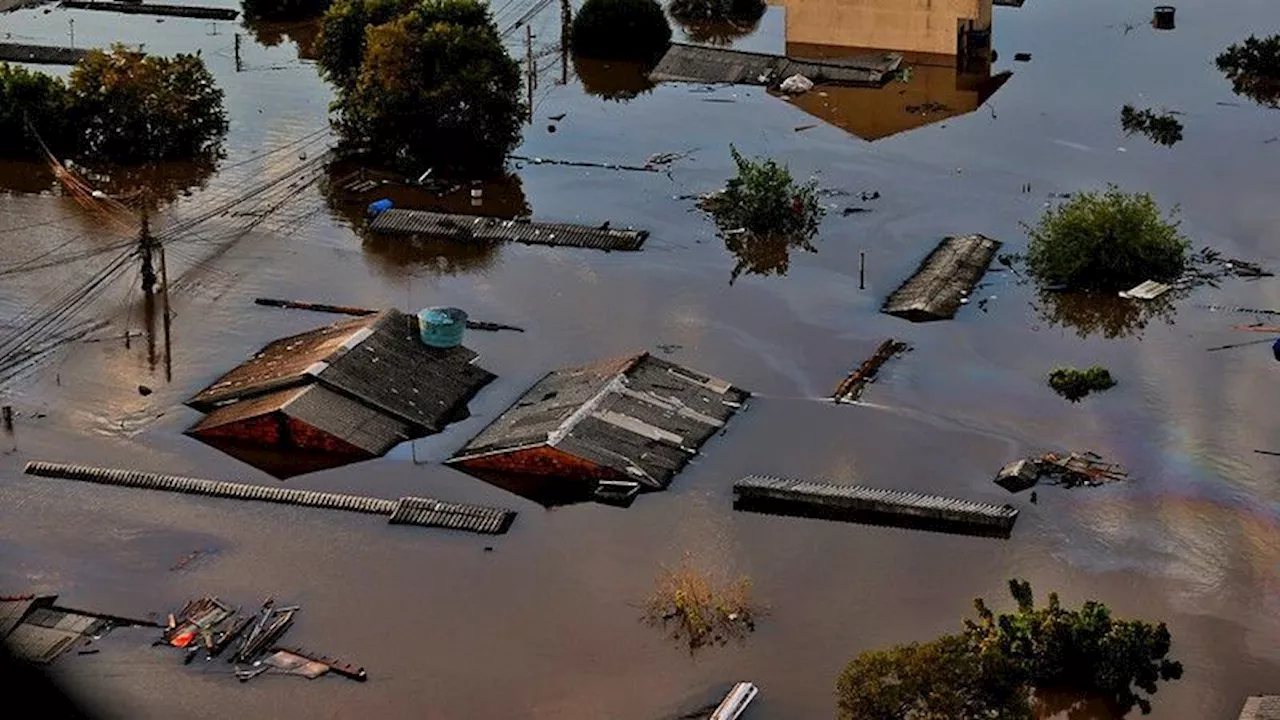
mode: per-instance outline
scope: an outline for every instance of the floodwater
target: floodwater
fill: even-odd
[[[878,313],[879,304],[943,234],[983,232],[1017,252],[1050,195],[1116,183],[1179,207],[1193,241],[1276,268],[1278,114],[1233,96],[1211,61],[1224,47],[1280,20],[1271,0],[1179,3],[1177,31],[1152,31],[1144,3],[1030,0],[1020,9],[995,9],[993,73],[1014,72],[980,108],[870,142],[754,87],[643,86],[596,66],[584,72],[613,99],[587,94],[555,53],[547,54],[521,156],[638,165],[653,153],[693,151],[664,174],[518,163],[491,195],[540,219],[644,227],[653,233],[641,254],[511,246],[463,256],[442,245],[408,249],[360,237],[350,201],[328,200],[326,180],[265,190],[259,208],[281,208],[244,234],[250,216],[217,217],[174,240],[167,253],[173,288],[171,362],[147,339],[135,273],[126,273],[77,317],[113,323],[11,382],[4,392],[18,414],[15,436],[0,436],[0,592],[57,591],[68,605],[127,615],[167,612],[206,591],[251,606],[269,594],[304,607],[288,639],[368,667],[369,683],[267,677],[242,686],[219,666],[185,666],[137,632],[115,632],[96,656],[66,656],[54,667],[113,717],[655,718],[709,686],[745,678],[762,687],[752,718],[830,718],[835,674],[857,652],[954,631],[977,595],[1006,608],[1005,580],[1020,576],[1072,603],[1099,598],[1121,615],[1167,621],[1187,674],[1155,695],[1155,720],[1233,718],[1248,693],[1280,692],[1280,460],[1253,451],[1278,450],[1280,389],[1265,382],[1275,363],[1266,344],[1213,353],[1205,348],[1258,338],[1228,329],[1253,318],[1206,311],[1198,306],[1280,307],[1280,281],[1236,282],[1199,290],[1149,317],[1115,319],[1091,303],[1042,298],[1008,271],[988,274],[981,296],[950,322],[916,325]],[[366,516],[112,489],[21,476],[26,460],[70,461],[266,483],[278,481],[180,434],[199,416],[180,402],[266,342],[333,318],[252,305],[262,295],[366,306],[458,304],[477,318],[526,327],[527,333],[471,333],[467,342],[499,378],[471,403],[471,419],[378,461],[295,477],[288,485],[392,497],[411,493],[518,509],[512,532],[498,539],[390,526]],[[671,486],[624,509],[588,504],[548,509],[438,464],[549,368],[662,345],[672,359],[727,378],[758,396]],[[194,217],[260,182],[304,165],[296,177],[321,176],[328,92],[287,32],[258,32],[270,47],[245,39],[240,73],[234,71],[232,24],[36,9],[0,16],[0,31],[21,42],[63,42],[72,16],[77,46],[143,42],[150,52],[200,51],[226,91],[231,126],[223,168],[165,206],[155,227]],[[1023,513],[1009,541],[732,512],[730,484],[749,471],[815,477],[1016,503]],[[0,217],[6,268],[66,257],[57,268],[0,275],[0,319],[9,330],[109,264],[121,239],[68,198],[46,191],[32,166],[4,165]],[[732,274],[743,265],[684,196],[717,188],[731,172],[729,142],[748,154],[783,158],[797,174],[818,173],[831,209],[811,252],[795,249],[780,272]],[[747,575],[770,612],[744,642],[690,655],[637,618],[659,568],[685,557],[729,575]],[[1131,482],[1094,489],[1041,488],[1035,506],[989,482],[1003,462],[1045,449],[1091,449],[1130,469]],[[857,407],[820,401],[887,336],[908,340],[915,350],[888,365]],[[1057,398],[1043,380],[1054,365],[1107,364],[1120,385],[1075,405]],[[1118,115],[1123,104],[1180,110],[1186,136],[1171,149],[1123,133]],[[743,46],[781,51],[782,20],[773,8]],[[538,49],[557,42],[554,7],[534,19]],[[195,550],[214,550],[177,572],[170,567]],[[866,252],[866,289],[858,286],[858,256]],[[524,13],[513,5],[499,14],[502,25]]]

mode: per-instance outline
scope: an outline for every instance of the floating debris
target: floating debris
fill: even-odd
[[[981,279],[1001,245],[998,241],[979,234],[948,237],[938,244],[922,262],[917,271],[886,299],[881,311],[914,322],[932,321],[953,318],[960,305],[965,304],[968,295]]]
[[[1071,488],[1082,486],[1095,487],[1108,482],[1117,482],[1130,479],[1128,473],[1118,464],[1105,462],[1100,455],[1090,452],[1062,454],[1053,451],[1039,456],[1016,461],[1005,466],[996,476],[995,483],[1014,493],[1030,488],[1044,478],[1048,478],[1050,484]]]
[[[107,634],[115,627],[136,626],[158,626],[155,622],[71,609],[55,605],[58,595],[37,596],[29,594],[16,596],[0,596],[0,639],[14,657],[38,664],[48,664],[68,651]],[[86,651],[78,651],[82,654],[91,654]]]
[[[1166,284],[1148,280],[1127,291],[1119,291],[1119,297],[1130,299],[1152,300],[1167,292],[1172,289],[1171,285]]]
[[[878,347],[871,357],[866,360],[847,377],[837,388],[832,397],[835,402],[842,403],[851,403],[856,402],[867,385],[874,381],[880,367],[895,356],[910,350],[910,346],[904,342],[892,338],[883,341]]]

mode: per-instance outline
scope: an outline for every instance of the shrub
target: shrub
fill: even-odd
[[[1261,39],[1252,35],[1240,44],[1233,44],[1216,58],[1216,66],[1232,83],[1234,92],[1260,104],[1280,108],[1280,34]]]
[[[671,0],[668,9],[672,17],[683,22],[690,21],[732,21],[752,23],[760,19],[765,14],[766,4],[763,0]]]
[[[314,18],[324,14],[333,0],[242,0],[242,8],[245,18],[251,20],[290,21]]]
[[[1026,260],[1030,273],[1043,283],[1077,289],[1122,290],[1145,280],[1169,281],[1177,278],[1185,270],[1190,242],[1179,233],[1177,220],[1163,218],[1151,196],[1145,193],[1127,194],[1112,186],[1104,193],[1078,193],[1065,203],[1047,211],[1035,227],[1026,226],[1030,241]]]
[[[716,583],[708,573],[695,567],[687,556],[676,568],[663,568],[658,577],[656,590],[644,605],[643,618],[647,623],[670,628],[673,638],[688,646],[693,651],[710,644],[723,644],[732,638],[739,638],[754,629],[755,618],[761,611],[752,605],[750,597],[750,582],[746,577],[727,583]]]
[[[1137,110],[1132,105],[1124,105],[1121,112],[1121,124],[1126,133],[1131,134],[1139,132],[1145,135],[1154,142],[1166,146],[1172,146],[1183,139],[1183,124],[1176,119],[1172,113],[1155,113],[1149,109]]]
[[[744,230],[750,233],[813,237],[825,212],[818,200],[816,180],[810,180],[803,184],[796,183],[789,170],[772,159],[752,160],[743,156],[731,145],[731,154],[737,169],[737,176],[729,180],[725,189],[703,201],[703,208],[711,213],[720,229],[724,231]]]
[[[54,150],[66,149],[68,142],[68,119],[71,96],[65,84],[60,79],[5,63],[0,63],[0,137],[6,139],[0,145],[0,154],[11,157],[33,157],[39,155],[40,147],[35,136],[29,132],[27,122],[48,142],[55,144]]]
[[[223,94],[199,57],[182,53],[171,58],[151,56],[116,45],[110,53],[93,50],[70,73],[71,120],[81,133],[79,152],[97,162],[131,163],[190,158],[215,153],[227,128],[227,120],[222,106]]]
[[[1064,367],[1055,369],[1049,373],[1048,382],[1051,388],[1061,396],[1073,402],[1077,402],[1092,392],[1101,392],[1113,387],[1117,384],[1107,369],[1101,366],[1095,365],[1083,371]]]
[[[586,0],[573,21],[570,38],[573,52],[584,57],[598,59],[632,60],[653,63],[659,59],[670,44],[672,32],[662,7],[653,0]]]
[[[419,172],[427,167],[476,173],[496,173],[519,141],[524,109],[519,99],[520,79],[518,64],[506,53],[486,5],[474,0],[425,0],[399,19],[369,29],[359,75],[350,91],[340,94],[337,106],[341,114],[339,128],[345,140],[401,167]]]

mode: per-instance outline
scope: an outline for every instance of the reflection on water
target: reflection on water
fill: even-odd
[[[790,257],[792,250],[816,253],[817,249],[811,242],[816,233],[800,234],[760,234],[743,231],[739,232],[730,231],[721,233],[726,249],[735,256],[737,261],[731,273],[731,286],[742,273],[766,276],[771,275],[784,276],[788,272]]]
[[[755,32],[759,25],[760,17],[750,19],[711,21],[707,20],[697,21],[690,20],[678,21],[679,26],[688,42],[699,44],[718,46],[726,46]]]
[[[289,22],[275,22],[245,18],[244,26],[258,43],[266,47],[274,47],[286,41],[296,43],[299,60],[316,60],[317,42],[320,30],[320,19]]]
[[[1108,339],[1140,335],[1151,320],[1158,318],[1170,325],[1174,324],[1176,309],[1174,301],[1183,294],[1173,290],[1153,300],[1145,301],[1125,299],[1112,294],[1073,292],[1057,292],[1041,290],[1035,303],[1037,314],[1047,325],[1073,329],[1080,338],[1087,338],[1096,334]]]
[[[140,197],[144,191],[152,208],[162,207],[205,187],[216,169],[217,159],[208,155],[192,161],[171,161],[139,166],[113,166],[90,169],[77,163],[72,169],[94,187],[113,197],[124,200]],[[0,161],[0,192],[31,194],[61,190],[49,163],[33,161]]]
[[[192,435],[194,438],[234,458],[266,473],[279,480],[284,480],[301,475],[339,467],[370,459],[368,456],[330,452],[289,451],[226,441]]]
[[[581,82],[584,92],[590,95],[613,101],[629,101],[651,91],[655,85],[648,77],[648,73],[651,68],[642,62],[620,61],[606,61],[579,57],[576,53],[572,59],[575,74]]]
[[[1088,696],[1073,692],[1041,691],[1034,694],[1032,710],[1036,720],[1121,720],[1125,716],[1110,702],[1104,698]]]
[[[549,509],[556,507],[582,503],[593,500],[592,489],[588,484],[543,477],[487,471],[467,468],[465,473],[494,486],[522,497]]]
[[[334,217],[349,225],[362,239],[365,250],[379,261],[379,266],[393,275],[400,275],[422,269],[436,274],[450,275],[485,269],[493,263],[498,251],[498,244],[374,234],[368,230],[367,215],[369,204],[380,199],[390,199],[395,207],[504,218],[527,217],[531,212],[518,175],[509,174],[482,181],[429,180],[421,186],[393,172],[361,167],[355,159],[331,163],[321,188]]]

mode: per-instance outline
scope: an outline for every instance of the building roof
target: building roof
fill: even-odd
[[[546,375],[448,462],[465,465],[467,460],[534,447],[550,447],[625,474],[653,488],[663,488],[687,461],[737,410],[750,394],[724,381],[643,353],[579,367],[556,370]]]
[[[1267,695],[1265,696],[1252,696],[1247,699],[1237,720],[1280,720],[1280,695]]]
[[[37,598],[33,596],[21,596],[19,597],[6,597],[0,600],[0,639],[4,638],[11,630],[19,624],[32,606],[41,601],[52,602],[56,596],[50,596],[43,598]]]
[[[412,437],[414,433],[409,425],[362,403],[330,390],[318,383],[301,387],[285,389],[254,398],[219,407],[186,432],[197,437],[216,428],[228,426],[249,419],[279,412],[342,440],[355,448],[376,456],[382,455],[401,442]]]
[[[249,360],[235,368],[190,399],[187,404],[206,413],[231,402],[261,399],[258,403],[208,418],[200,425],[208,427],[284,408],[315,416],[318,422],[339,423],[344,427],[365,427],[368,419],[342,419],[340,410],[352,408],[331,397],[338,394],[421,431],[437,432],[450,422],[466,416],[465,402],[496,376],[472,364],[477,354],[463,346],[445,349],[430,348],[420,341],[416,318],[393,309],[373,315],[346,321],[270,343]],[[382,443],[391,425],[384,423],[374,437],[361,439],[359,446]],[[312,384],[323,386],[329,393],[284,393],[280,391]]]

